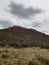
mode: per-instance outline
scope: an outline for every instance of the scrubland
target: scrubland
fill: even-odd
[[[49,65],[49,49],[40,48],[38,47],[24,48],[16,49],[18,48],[8,47],[2,47],[4,48],[0,47],[0,65]]]

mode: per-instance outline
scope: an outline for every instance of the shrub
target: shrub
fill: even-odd
[[[39,65],[37,61],[35,61],[31,60],[28,64],[29,65]]]
[[[3,53],[1,57],[4,59],[5,59],[9,58],[9,54]]]
[[[44,64],[49,65],[49,59],[46,57],[38,56],[38,60],[39,60]]]

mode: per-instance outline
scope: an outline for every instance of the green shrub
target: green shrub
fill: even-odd
[[[46,57],[38,56],[38,60],[40,60],[43,64],[48,65],[49,65],[49,59]]]
[[[5,59],[9,58],[9,54],[3,53],[1,57],[4,59]]]
[[[33,60],[29,62],[28,65],[39,65],[37,61],[33,61]]]

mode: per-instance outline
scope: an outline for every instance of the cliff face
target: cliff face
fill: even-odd
[[[10,32],[17,33],[15,32],[20,32],[21,34],[21,32],[31,35],[29,34],[36,35],[45,35],[45,34],[40,32],[33,29],[29,29],[17,26],[16,26],[6,29]]]
[[[12,27],[10,27],[6,29],[0,30],[0,46],[6,46],[7,45],[18,48],[25,47],[29,47],[36,46],[45,48],[49,48],[49,36],[44,34],[44,33],[39,32],[33,29],[27,29],[22,27],[16,26]]]

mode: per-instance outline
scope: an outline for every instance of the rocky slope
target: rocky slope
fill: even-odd
[[[33,29],[27,29],[22,27],[16,26],[12,26],[14,27],[8,27],[10,28],[0,30],[0,46],[6,46],[6,45],[18,48],[25,47],[32,47],[33,46],[45,48],[49,48],[49,36],[44,34],[45,33],[42,33]]]

